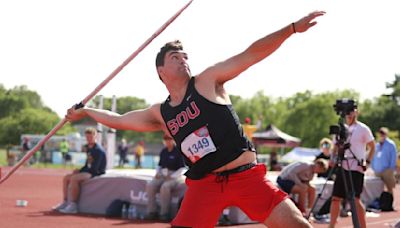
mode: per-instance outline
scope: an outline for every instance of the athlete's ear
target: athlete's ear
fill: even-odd
[[[158,66],[160,67],[157,67],[157,72],[161,81],[164,81],[163,78],[165,74],[164,75],[164,70],[162,66]]]

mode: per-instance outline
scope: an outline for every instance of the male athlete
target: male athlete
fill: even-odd
[[[146,109],[132,111],[122,115],[113,112],[85,107],[75,110],[74,107],[68,110],[66,117],[69,121],[75,121],[88,116],[103,124],[115,129],[139,131],[163,131],[174,139],[178,148],[183,154],[189,169],[185,174],[188,188],[178,214],[172,222],[172,227],[214,227],[220,215],[224,208],[234,205],[242,209],[251,219],[259,221],[269,227],[312,227],[286,195],[265,178],[266,166],[256,163],[256,153],[253,146],[244,134],[239,118],[233,108],[228,94],[224,87],[225,82],[235,78],[248,68],[262,60],[278,49],[283,42],[295,33],[304,32],[316,24],[314,19],[326,13],[322,11],[315,11],[275,32],[256,41],[242,52],[208,68],[196,76],[192,76],[188,64],[188,55],[183,50],[182,44],[178,41],[169,42],[162,47],[156,58],[157,73],[169,92],[168,98],[161,104],[155,104]],[[208,50],[211,55],[213,50]]]

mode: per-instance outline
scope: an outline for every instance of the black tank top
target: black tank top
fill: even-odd
[[[254,147],[244,134],[242,126],[236,113],[231,105],[225,105],[217,104],[206,99],[197,92],[194,85],[195,77],[192,77],[189,82],[184,99],[178,106],[174,107],[170,106],[170,96],[161,106],[161,113],[167,128],[174,139],[179,150],[184,154],[185,161],[189,168],[185,175],[191,179],[200,179],[214,170],[236,159],[244,152],[249,150],[255,152]]]

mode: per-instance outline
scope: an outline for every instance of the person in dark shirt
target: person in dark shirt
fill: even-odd
[[[21,157],[22,157],[27,153],[28,153],[31,148],[31,144],[30,139],[31,138],[25,137],[24,136],[23,141],[21,148]],[[27,163],[24,164],[26,165],[31,165],[35,163],[36,163],[36,156],[32,156],[29,160],[29,162]]]
[[[25,155],[28,151],[29,151],[31,147],[29,138],[25,137],[23,138],[22,151]]]
[[[105,173],[106,163],[106,154],[104,150],[100,144],[96,143],[96,135],[97,131],[93,128],[87,128],[85,131],[86,141],[87,139],[87,145],[85,146],[87,155],[87,159],[84,166],[80,169],[74,170],[71,174],[67,174],[63,179],[63,202],[53,208],[53,209],[58,211],[62,213],[73,214],[78,213],[77,200],[78,202],[80,191],[80,187],[81,183],[94,177]]]
[[[127,156],[129,147],[128,146],[126,139],[123,138],[118,146],[118,153],[120,157],[119,160],[119,167],[123,167],[128,161]]]
[[[178,184],[183,183],[183,173],[185,170],[185,166],[183,158],[181,154],[177,148],[172,138],[166,135],[163,138],[165,147],[161,150],[159,162],[158,166],[156,170],[156,174],[152,180],[147,184],[146,188],[146,192],[148,197],[147,214],[145,218],[151,220],[157,219],[158,217],[156,201],[156,195],[159,191],[160,203],[160,212],[159,219],[164,221],[168,221],[171,219],[170,215],[171,193]]]

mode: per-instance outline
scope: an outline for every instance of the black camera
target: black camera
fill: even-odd
[[[344,99],[340,99],[336,100],[336,102],[333,106],[337,114],[343,117],[349,114],[356,109],[357,109],[357,105],[356,101],[346,98],[342,98]]]
[[[344,124],[343,126],[339,125],[331,125],[329,128],[329,134],[331,135],[335,135],[339,137],[337,138],[343,139],[345,141],[347,139],[348,135],[348,131],[346,126]]]
[[[348,131],[347,127],[344,123],[344,117],[352,112],[356,109],[357,109],[357,104],[354,100],[346,98],[342,98],[344,99],[337,99],[335,104],[333,105],[334,109],[339,116],[340,114],[340,118],[338,124],[339,125],[331,125],[329,129],[329,134],[334,135],[338,136],[336,137],[339,142],[345,142],[348,136]]]
[[[339,158],[342,159],[344,158],[344,151],[349,148],[350,148],[350,143],[346,142],[349,135],[347,125],[345,125],[344,117],[352,112],[356,109],[357,109],[357,104],[354,100],[346,98],[342,98],[344,99],[338,99],[334,105],[333,104],[334,109],[339,116],[340,114],[340,117],[337,125],[331,125],[329,129],[329,134],[337,136],[334,138],[336,139],[338,148],[339,148],[338,153]]]

